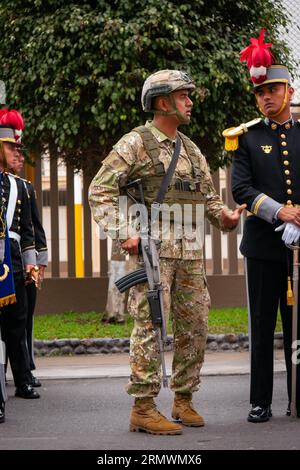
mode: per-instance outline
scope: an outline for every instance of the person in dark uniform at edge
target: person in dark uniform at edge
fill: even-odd
[[[15,289],[16,302],[1,308],[0,318],[2,338],[6,346],[7,354],[9,359],[16,388],[15,395],[22,398],[39,398],[40,396],[32,386],[32,382],[26,336],[27,306],[25,287],[25,279],[34,275],[36,264],[36,258],[33,229],[31,217],[30,203],[27,192],[23,183],[20,179],[6,172],[6,160],[13,154],[17,156],[18,152],[17,147],[20,143],[22,130],[24,126],[23,118],[16,110],[0,110],[0,146],[1,154],[0,169],[3,174],[2,181],[2,200],[6,214],[6,221],[9,237]]]
[[[14,296],[14,288],[12,287],[10,292],[7,292],[7,283],[9,274],[8,270],[11,266],[5,258],[6,234],[6,230],[5,217],[3,217],[4,211],[2,196],[0,199],[0,274],[1,272],[0,281],[0,305],[9,301],[15,300],[8,300],[8,294]],[[5,384],[5,364],[6,360],[5,345],[2,340],[1,329],[1,321],[0,323],[0,423],[3,423],[5,420],[5,403],[7,399],[7,396]],[[0,178],[2,181],[2,176],[0,172]]]
[[[235,149],[232,170],[232,191],[235,201],[240,204],[246,203],[249,212],[246,220],[240,249],[245,258],[245,268],[247,283],[250,332],[251,371],[250,402],[252,406],[247,420],[254,423],[268,421],[272,415],[274,333],[276,324],[278,306],[280,306],[284,338],[284,349],[287,374],[288,406],[286,415],[290,415],[292,354],[292,312],[291,291],[288,278],[291,274],[291,251],[284,245],[298,242],[300,232],[300,123],[293,120],[291,113],[291,102],[294,93],[288,69],[282,65],[274,65],[274,57],[269,49],[273,44],[263,44],[265,30],[261,30],[258,40],[251,38],[251,45],[241,52],[241,61],[246,60],[254,87],[254,94],[259,109],[265,117],[256,119],[238,127],[225,130],[222,134],[226,137],[225,147],[228,151]],[[297,365],[297,386],[296,399],[297,415],[300,416],[300,374]],[[300,338],[298,321],[298,338]]]
[[[36,201],[36,195],[35,190],[31,182],[21,178],[28,194],[30,201],[32,221],[34,230],[36,255],[36,262],[39,269],[38,273],[40,278],[40,283],[43,279],[45,269],[48,265],[48,252],[45,232],[41,222]],[[27,342],[31,371],[35,370],[36,366],[34,360],[33,335],[33,318],[36,302],[37,292],[37,288],[34,282],[26,282],[27,307],[28,305],[26,330],[27,334]],[[17,147],[18,151],[17,157],[13,156],[13,158],[7,159],[7,164],[9,171],[15,175],[19,176],[23,169],[25,159],[23,153],[24,149],[23,144]],[[31,385],[34,387],[40,387],[41,383],[39,379],[32,374],[32,378]]]
[[[3,342],[1,338],[1,327],[0,330],[0,424],[4,422],[5,420],[5,403],[7,399],[7,396],[5,384],[5,371],[4,367],[5,361],[5,348]]]

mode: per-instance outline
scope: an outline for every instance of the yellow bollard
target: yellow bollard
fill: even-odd
[[[83,248],[83,239],[82,235],[83,231],[83,221],[82,198],[81,175],[80,173],[74,173],[74,214],[75,236],[75,269],[76,277],[80,278],[84,276]]]

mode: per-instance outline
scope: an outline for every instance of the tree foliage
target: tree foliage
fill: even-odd
[[[197,89],[193,96],[194,108],[192,125],[182,130],[197,142],[214,167],[223,164],[221,131],[227,127],[257,116],[246,67],[239,62],[239,51],[247,45],[250,37],[257,36],[262,26],[268,30],[266,39],[276,44],[274,50],[278,60],[288,64],[288,51],[279,36],[279,30],[286,27],[287,19],[280,0],[209,0],[179,1],[157,0],[81,0],[77,1],[55,0],[2,0],[0,7],[0,55],[2,67],[0,78],[6,82],[8,104],[22,110],[27,124],[25,135],[28,147],[40,150],[48,145],[52,153],[61,156],[76,167],[88,168],[92,173],[120,136],[145,120],[140,103],[140,93],[143,82],[150,73],[162,68],[177,68],[188,71],[196,81]]]

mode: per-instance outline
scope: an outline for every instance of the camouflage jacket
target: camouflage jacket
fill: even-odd
[[[89,202],[94,219],[110,237],[118,237],[121,242],[130,237],[122,237],[123,230],[128,222],[118,215],[120,186],[129,181],[139,178],[150,178],[155,175],[155,170],[151,159],[145,150],[141,136],[135,130],[125,135],[114,145],[113,149],[104,160],[89,189]],[[200,190],[204,197],[205,205],[205,215],[211,223],[221,230],[225,230],[221,223],[221,210],[226,207],[215,190],[213,184],[208,166],[205,158],[195,144],[195,150],[199,158],[201,174]],[[174,224],[172,224],[169,240],[163,239],[160,250],[160,256],[167,258],[190,259],[203,259],[202,247],[203,243],[192,234],[183,234],[179,240],[174,232]],[[173,142],[150,122],[145,123],[151,131],[158,142],[160,152],[159,159],[167,170],[173,154]],[[174,176],[179,178],[192,177],[192,164],[182,144]],[[109,216],[113,207],[113,216]]]

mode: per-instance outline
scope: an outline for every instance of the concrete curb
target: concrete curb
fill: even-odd
[[[40,340],[34,340],[34,352],[37,357],[42,356],[56,356],[71,355],[94,354],[104,354],[125,353],[129,353],[130,343],[129,338],[99,338],[79,339],[74,338],[70,339]],[[206,349],[212,351],[225,351],[229,350],[236,351],[247,351],[249,348],[249,339],[248,335],[240,334],[230,334],[212,334],[208,335],[207,344]],[[274,349],[283,349],[283,333],[275,333]],[[168,350],[173,350],[173,338],[169,336],[170,344]]]

